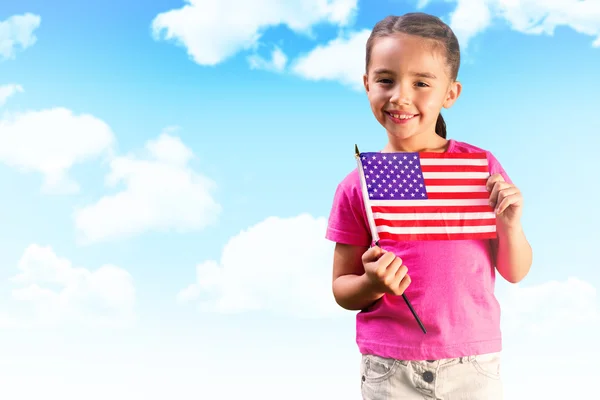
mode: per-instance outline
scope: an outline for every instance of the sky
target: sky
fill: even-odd
[[[444,111],[449,137],[493,151],[525,198],[523,224],[534,251],[534,262],[528,278],[515,286],[498,279],[496,293],[502,306],[503,374],[507,399],[585,397],[600,369],[596,360],[600,352],[598,238],[600,189],[593,182],[599,139],[600,3],[594,0],[431,0],[254,0],[143,0],[91,2],[23,0],[0,3],[0,306],[0,386],[5,399],[238,399],[360,399],[359,353],[355,343],[355,313],[338,308],[331,293],[332,244],[323,238],[336,185],[355,167],[354,143],[363,151],[377,151],[385,145],[386,135],[373,116],[361,86],[366,38],[373,25],[384,17],[418,10],[437,15],[452,26],[462,46],[462,94],[455,106]]]

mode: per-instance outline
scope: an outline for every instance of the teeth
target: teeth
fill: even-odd
[[[409,115],[391,114],[394,118],[399,119],[409,119],[413,117],[413,115]]]

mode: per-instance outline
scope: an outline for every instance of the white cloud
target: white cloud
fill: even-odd
[[[68,171],[73,165],[97,156],[109,150],[114,142],[114,136],[109,126],[101,120],[89,114],[74,115],[70,110],[63,108],[55,108],[45,110],[6,115],[4,119],[0,120],[0,161],[10,166],[26,172],[35,171],[44,175],[43,191],[47,193],[73,193],[79,191],[79,185],[68,176]]]
[[[597,37],[592,46],[600,48],[600,2],[588,0],[550,0],[546,2],[540,2],[536,0],[458,0],[456,8],[450,14],[449,23],[459,40],[462,49],[466,49],[471,39],[488,28],[495,18],[506,20],[514,30],[529,34],[553,34],[556,27],[567,26],[581,33]],[[337,81],[355,90],[363,90],[362,77],[364,72],[365,46],[371,30],[362,30],[342,34],[337,38],[325,44],[319,45],[307,54],[299,57],[292,64],[292,71],[305,79],[319,81]],[[416,8],[423,8],[429,4],[430,0],[419,0]]]
[[[3,21],[0,21],[0,60],[5,59],[14,59],[18,47],[23,50],[33,45],[37,40],[34,32],[39,26],[41,22],[40,16],[29,13],[21,15],[14,15]]]
[[[1,85],[0,88],[0,107],[4,105],[8,99],[17,93],[23,92],[23,89],[21,85],[15,84],[7,84],[5,85]]]
[[[563,282],[551,281],[529,287],[523,287],[519,285],[510,285],[502,296],[499,296],[503,309],[503,325],[508,332],[515,332],[526,333],[539,338],[543,336],[551,336],[563,327],[577,325],[583,323],[593,323],[600,322],[600,315],[598,311],[597,289],[585,281],[572,277]]]
[[[459,0],[456,9],[450,15],[450,24],[461,46],[461,51],[467,48],[470,40],[476,35],[486,29],[491,24],[491,13],[486,1],[480,0]]]
[[[292,69],[294,73],[306,79],[318,81],[323,80],[338,81],[350,87],[355,90],[363,90],[362,78],[365,71],[365,59],[366,43],[370,34],[370,30],[361,30],[363,31],[354,32],[346,36],[339,37],[322,46],[318,46],[307,54],[298,58],[294,63]]]
[[[248,57],[248,61],[251,69],[258,69],[276,72],[280,72],[284,70],[288,61],[287,57],[283,51],[277,47],[272,51],[270,60],[265,59],[260,56],[256,54],[252,55]]]
[[[466,47],[473,36],[489,27],[492,21],[491,14],[508,22],[512,29],[527,34],[543,34],[552,35],[557,27],[568,27],[580,33],[597,38],[591,43],[595,47],[600,47],[600,2],[593,0],[549,0],[545,1],[531,0],[458,0],[457,8],[451,15],[451,24],[461,42],[461,46]]]
[[[179,138],[163,133],[155,140],[148,141],[146,145],[147,158],[140,158],[132,155],[113,158],[110,163],[110,172],[106,179],[108,187],[114,187],[121,183],[125,185],[125,189],[115,194],[105,196],[93,204],[75,211],[75,225],[82,235],[82,242],[89,243],[110,240],[132,236],[148,230],[163,231],[171,230],[188,231],[201,229],[215,222],[221,210],[221,206],[213,199],[211,193],[215,187],[214,182],[192,170],[188,164],[193,156],[192,151],[181,142]]]
[[[104,265],[94,271],[79,267],[74,267],[69,260],[58,257],[51,248],[33,244],[28,246],[18,263],[19,273],[10,280],[21,287],[12,290],[12,298],[21,304],[30,304],[33,314],[27,318],[21,311],[17,317],[5,313],[3,318],[0,313],[0,324],[5,327],[45,325],[54,325],[58,323],[72,322],[105,326],[132,322],[135,299],[135,292],[131,276],[128,272],[114,265]]]
[[[325,239],[326,219],[303,214],[292,218],[270,217],[231,238],[223,249],[220,261],[205,261],[196,267],[196,282],[178,293],[178,300],[183,303],[198,301],[202,309],[224,313],[263,310],[280,314],[288,314],[300,316],[326,316],[344,312],[335,302],[331,289],[331,276],[333,245]]]
[[[187,4],[180,8],[158,14],[152,22],[153,35],[157,39],[173,40],[186,48],[189,55],[199,65],[215,65],[243,50],[247,50],[256,46],[267,28],[285,25],[296,33],[309,34],[312,26],[319,23],[326,23],[343,26],[349,22],[357,8],[357,0],[260,0],[256,1],[236,0],[186,0]]]

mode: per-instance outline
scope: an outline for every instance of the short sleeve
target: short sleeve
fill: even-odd
[[[365,212],[357,172],[347,176],[338,186],[335,193],[333,203],[329,217],[326,235],[327,239],[337,243],[359,246],[370,246],[372,240]]]
[[[490,173],[490,175],[497,174],[495,173],[500,173],[506,182],[511,184],[513,183],[509,176],[500,163],[496,158],[491,152],[486,152],[487,156]]]

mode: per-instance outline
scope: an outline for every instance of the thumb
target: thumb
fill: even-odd
[[[364,253],[363,258],[363,262],[366,263],[374,262],[384,255],[387,251],[378,246],[373,246]]]

